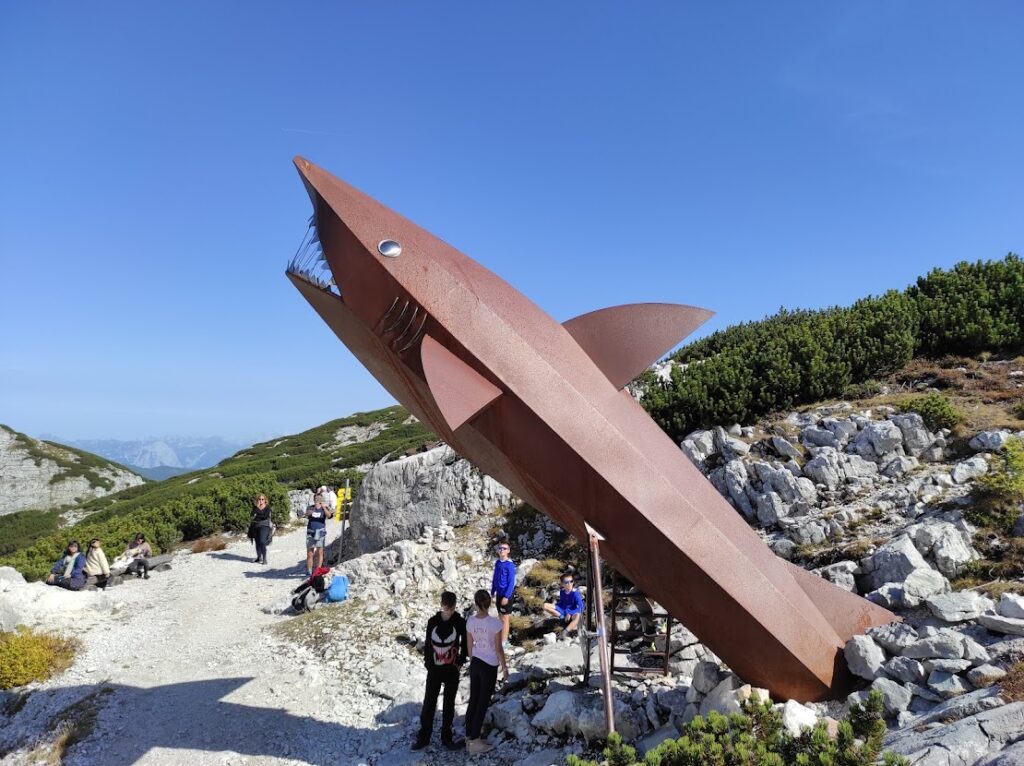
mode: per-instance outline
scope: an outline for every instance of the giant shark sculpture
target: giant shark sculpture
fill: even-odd
[[[626,384],[704,322],[712,313],[692,306],[641,304],[602,309],[560,324],[505,281],[441,240],[303,158],[294,160],[314,206],[310,239],[288,268],[288,277],[338,337],[394,397],[462,455],[580,539],[586,539],[586,524],[603,534],[602,551],[611,564],[683,623],[745,680],[769,689],[774,697],[813,700],[845,694],[851,681],[841,649],[851,636],[897,619],[893,614],[775,556],[625,389]],[[330,282],[319,278],[311,266],[330,270]]]

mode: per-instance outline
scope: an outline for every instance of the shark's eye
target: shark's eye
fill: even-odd
[[[398,257],[402,251],[401,245],[396,241],[387,239],[381,241],[378,245],[378,250],[380,254],[386,257]]]

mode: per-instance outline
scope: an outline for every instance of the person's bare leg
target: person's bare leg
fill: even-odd
[[[543,603],[543,611],[547,614],[554,617],[559,617],[557,610],[553,604],[547,603]]]
[[[323,567],[324,552],[324,548],[319,546],[316,550],[317,568]]]
[[[566,628],[569,632],[577,629],[580,618],[580,613],[576,613],[578,614],[573,615]]]
[[[314,549],[311,548],[307,550],[306,566],[307,572],[311,572],[313,568]]]
[[[510,615],[504,613],[501,617],[503,626],[502,631],[501,637],[503,643],[507,641],[509,636],[510,628]]]

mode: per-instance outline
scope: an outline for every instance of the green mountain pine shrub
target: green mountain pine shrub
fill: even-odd
[[[841,395],[852,387],[898,370],[916,355],[977,354],[983,351],[1005,353],[1024,348],[1024,260],[1012,253],[999,262],[960,263],[950,271],[934,270],[904,292],[890,291],[881,296],[865,298],[846,308],[835,307],[818,311],[784,310],[763,320],[732,326],[682,348],[672,357],[684,367],[674,369],[669,383],[661,383],[649,371],[638,378],[644,393],[643,404],[662,428],[677,441],[696,428],[729,422],[747,422],[772,412]]]
[[[1024,440],[1012,437],[991,462],[987,473],[978,478],[973,494],[974,503],[965,511],[965,518],[977,526],[994,529],[1006,535],[1011,533],[1024,505]]]
[[[963,415],[952,403],[948,398],[940,394],[933,393],[917,398],[909,400],[901,405],[904,410],[920,414],[927,427],[933,431],[943,428],[952,429],[963,420]]]
[[[706,718],[698,716],[684,726],[681,738],[666,741],[648,753],[642,762],[638,761],[635,748],[624,744],[618,734],[612,734],[603,752],[605,763],[611,766],[867,766],[877,762],[880,757],[886,766],[908,766],[906,759],[891,753],[882,754],[882,744],[886,729],[882,714],[882,696],[874,690],[864,705],[853,704],[846,719],[840,723],[836,739],[830,738],[823,722],[796,738],[783,729],[781,715],[767,702],[746,702],[742,713],[735,713],[727,717],[713,712]],[[598,762],[568,756],[567,766],[598,766]]]

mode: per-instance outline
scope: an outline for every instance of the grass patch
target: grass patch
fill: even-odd
[[[76,639],[48,633],[36,632],[19,625],[15,631],[0,633],[0,689],[10,689],[45,680],[67,669],[72,663],[79,644]]]
[[[1000,683],[1001,695],[1007,703],[1024,701],[1024,663],[1018,663],[1011,667]]]

